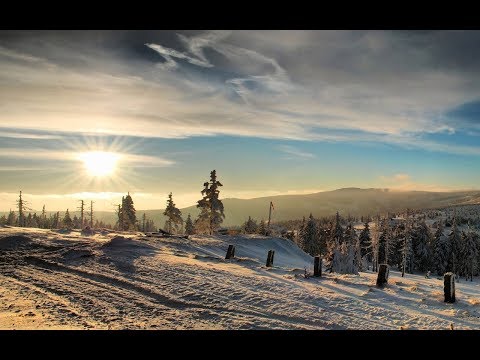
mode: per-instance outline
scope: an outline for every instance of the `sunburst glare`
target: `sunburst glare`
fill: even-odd
[[[97,151],[90,151],[79,154],[78,157],[84,164],[85,169],[90,176],[99,177],[111,176],[114,174],[118,160],[119,160],[120,156],[119,154],[111,152]]]

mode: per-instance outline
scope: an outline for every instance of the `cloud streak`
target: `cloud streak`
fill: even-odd
[[[295,147],[287,145],[282,145],[284,146],[279,146],[279,150],[289,155],[289,156],[285,158],[290,159],[300,159],[304,160],[314,158],[315,156],[314,154],[307,152],[301,150]]]

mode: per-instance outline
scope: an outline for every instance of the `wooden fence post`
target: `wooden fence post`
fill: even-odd
[[[320,256],[315,256],[314,261],[314,277],[321,277],[322,273],[322,268],[321,270],[322,265],[322,261]]]
[[[379,287],[383,287],[384,285],[388,283],[389,269],[387,264],[380,264],[378,273],[376,285]]]
[[[231,245],[229,245],[226,255],[225,259],[229,259],[234,257],[235,250],[235,246]]]
[[[454,303],[456,301],[455,298],[455,276],[452,272],[448,272],[444,274],[444,294],[445,298],[444,302],[450,303]]]
[[[274,254],[274,250],[269,250],[267,257],[266,266],[267,267],[272,267],[273,265]]]

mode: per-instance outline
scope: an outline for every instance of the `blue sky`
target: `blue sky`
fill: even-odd
[[[52,209],[75,207],[77,199],[96,200],[100,209],[111,210],[125,192],[131,191],[138,209],[162,208],[171,190],[179,207],[194,204],[210,171],[215,168],[224,186],[221,196],[245,198],[296,193],[308,193],[352,186],[435,191],[477,189],[480,182],[480,65],[478,61],[480,32],[474,31],[138,31],[0,31],[0,211],[13,207],[17,191],[22,189],[36,210],[45,202]],[[119,154],[115,172],[103,178],[92,176],[78,155],[89,151],[105,151]]]

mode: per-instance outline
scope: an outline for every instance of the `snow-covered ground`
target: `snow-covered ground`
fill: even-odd
[[[188,239],[146,237],[142,234],[125,234],[105,233],[86,237],[77,232],[63,233],[48,230],[16,228],[0,228],[0,329],[312,329],[451,329],[476,329],[480,328],[480,282],[476,278],[472,283],[461,279],[457,286],[457,304],[443,303],[443,281],[436,277],[428,279],[420,275],[408,275],[403,279],[398,272],[391,271],[388,286],[382,290],[375,287],[376,274],[365,272],[355,275],[323,274],[322,278],[304,277],[305,269],[313,273],[313,259],[289,240],[256,236],[194,236]],[[274,268],[265,268],[267,252],[275,249]],[[236,246],[235,259],[224,260],[229,243]]]

